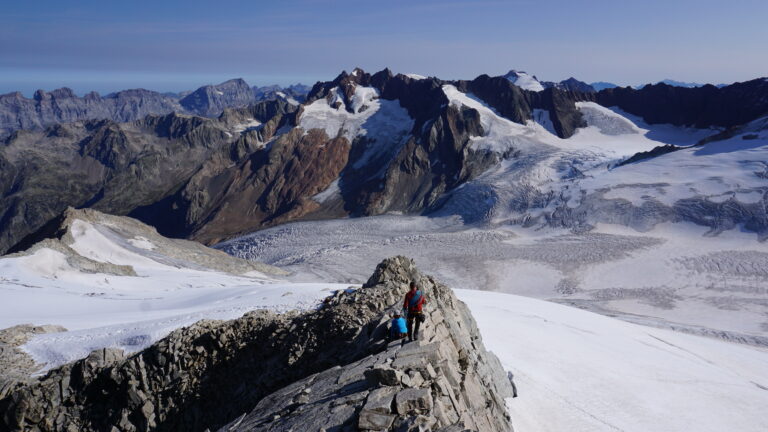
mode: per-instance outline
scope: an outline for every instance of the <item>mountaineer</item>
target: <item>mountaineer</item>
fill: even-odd
[[[410,289],[405,298],[403,308],[407,313],[407,329],[409,341],[416,340],[418,339],[418,334],[421,323],[425,322],[425,317],[423,313],[422,308],[426,301],[423,292],[417,288],[416,283],[412,280],[410,283]],[[415,329],[414,326],[414,320],[415,322]]]

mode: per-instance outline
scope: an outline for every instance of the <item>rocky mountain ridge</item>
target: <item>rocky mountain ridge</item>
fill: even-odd
[[[285,431],[303,428],[322,430],[441,430],[512,431],[512,427],[504,403],[514,392],[497,358],[485,349],[471,314],[450,289],[419,273],[410,259],[395,257],[382,262],[363,288],[336,292],[316,311],[278,315],[268,311],[252,312],[232,321],[204,321],[176,331],[145,350],[130,356],[113,349],[100,349],[84,359],[55,369],[28,383],[19,383],[0,394],[1,429],[53,431],[73,430],[152,431],[179,430],[256,430]],[[390,312],[397,310],[410,280],[418,280],[429,299],[425,327],[420,340],[403,345],[400,341],[388,344],[385,339]]]
[[[296,84],[283,87],[277,85],[263,86],[260,87],[256,86],[252,87],[256,100],[265,100],[283,98],[291,98],[300,103],[304,101],[311,88],[310,86],[299,84]]]
[[[228,166],[263,145],[296,109],[293,105],[280,101],[268,101],[246,108],[227,111],[216,120],[175,114],[147,117],[131,123],[117,123],[106,120],[96,120],[53,126],[44,131],[18,131],[6,140],[0,152],[0,181],[3,197],[0,207],[0,243],[4,251],[58,216],[69,207],[86,207],[105,210],[109,213],[123,215],[153,204],[174,193],[207,163]],[[253,123],[260,125],[257,130],[252,128]],[[69,186],[62,188],[62,181]],[[32,231],[23,227],[35,227]]]
[[[616,106],[627,112],[641,117],[650,124],[660,123],[701,128],[716,126],[729,128],[744,125],[763,116],[768,114],[768,78],[758,78],[750,81],[735,83],[721,88],[710,84],[699,87],[688,88],[669,85],[662,82],[637,89],[626,87],[608,88],[597,93],[591,99],[604,106]]]

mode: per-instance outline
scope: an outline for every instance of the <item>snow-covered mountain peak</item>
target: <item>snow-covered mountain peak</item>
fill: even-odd
[[[307,131],[314,129],[324,129],[328,137],[345,136],[351,143],[356,137],[364,135],[378,141],[386,141],[388,137],[403,136],[413,127],[413,121],[398,101],[380,99],[379,92],[376,88],[347,83],[355,86],[349,99],[345,100],[344,91],[339,87],[332,88],[326,97],[317,100],[305,106],[297,125]]]
[[[480,114],[480,120],[484,132],[483,136],[472,137],[472,148],[476,150],[484,150],[502,154],[511,149],[519,150],[521,149],[532,150],[538,145],[545,147],[541,139],[543,135],[552,135],[542,129],[538,130],[532,127],[531,122],[525,125],[514,122],[501,116],[484,102],[471,94],[464,93],[458,90],[454,85],[446,84],[442,88],[451,105],[459,107],[466,107],[474,109]]]
[[[517,86],[525,90],[533,91],[538,92],[544,90],[544,87],[538,79],[533,75],[531,75],[523,71],[510,70],[504,77]]]

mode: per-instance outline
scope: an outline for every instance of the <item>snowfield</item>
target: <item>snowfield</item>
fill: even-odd
[[[472,147],[477,150],[486,150],[499,153],[503,153],[511,148],[518,149],[528,152],[537,151],[540,146],[546,148],[545,140],[552,134],[537,123],[529,121],[527,125],[516,123],[500,116],[483,102],[471,94],[465,94],[452,85],[445,85],[441,88],[452,105],[459,107],[463,106],[477,110],[480,114],[481,124],[486,135],[470,138]]]
[[[768,418],[765,414],[768,398],[768,352],[741,345],[659,329],[648,328],[573,308],[523,297],[468,290],[456,290],[458,297],[467,303],[478,323],[486,347],[498,355],[504,367],[513,372],[520,396],[508,402],[515,432],[604,431],[712,431],[768,431]]]

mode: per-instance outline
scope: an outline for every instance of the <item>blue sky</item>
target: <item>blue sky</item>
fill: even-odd
[[[636,84],[669,78],[685,81],[728,83],[768,75],[768,24],[768,2],[763,0],[711,1],[707,0],[625,1],[620,0],[458,1],[281,0],[277,1],[98,1],[0,0],[0,93],[19,90],[28,95],[38,88],[50,89],[66,85],[81,94],[92,89],[103,93],[125,88],[142,87],[162,91],[178,91],[241,76],[253,85],[303,83],[331,79],[342,70],[359,66],[372,72],[387,67],[399,72],[438,76],[445,79],[472,78],[482,73],[497,75],[513,68],[530,72],[545,80],[560,80],[572,76],[588,82],[603,80],[623,84]]]

